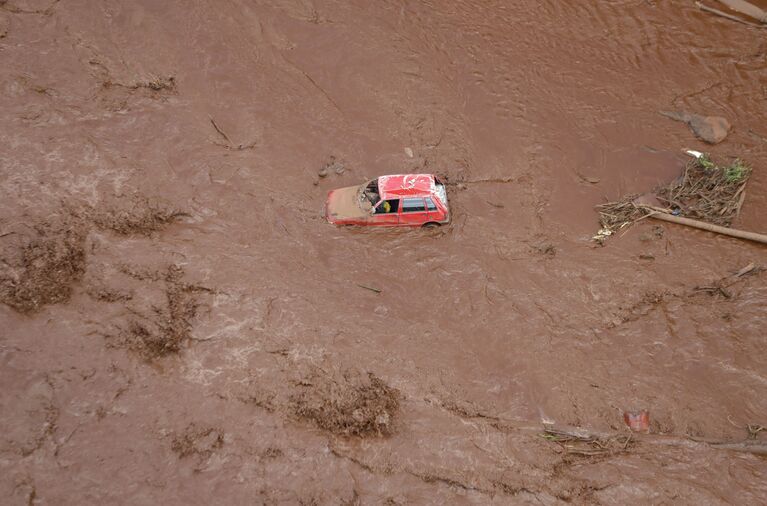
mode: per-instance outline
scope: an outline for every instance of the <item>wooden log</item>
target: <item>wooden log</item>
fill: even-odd
[[[673,215],[667,213],[650,206],[642,206],[653,212],[649,216],[655,219],[687,226],[745,240],[755,241],[763,244],[767,244],[767,235],[758,233],[739,230],[721,226],[705,222]]]
[[[755,19],[762,23],[767,23],[767,12],[760,8],[744,0],[717,0],[721,3],[733,10]]]
[[[740,443],[722,443],[710,444],[713,448],[743,452],[761,455],[767,455],[767,444],[757,441],[745,441]]]
[[[713,8],[701,3],[702,2],[696,2],[696,6],[703,11],[708,12],[727,19],[751,26],[759,28],[764,28],[764,25],[761,25],[744,20],[738,17],[724,12],[718,9]]]

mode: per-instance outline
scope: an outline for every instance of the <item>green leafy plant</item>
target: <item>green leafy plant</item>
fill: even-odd
[[[724,169],[724,174],[725,180],[729,183],[738,183],[744,180],[750,173],[751,169],[744,163],[741,160],[737,159],[729,166]]]
[[[712,169],[716,167],[716,165],[711,159],[708,154],[702,154],[701,156],[697,158],[697,160],[700,166],[707,170],[708,170]]]

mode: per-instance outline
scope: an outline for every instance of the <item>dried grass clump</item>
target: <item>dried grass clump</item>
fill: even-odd
[[[85,246],[86,230],[73,220],[58,227],[42,225],[35,228],[36,235],[30,239],[26,239],[18,248],[2,258],[3,269],[0,273],[0,301],[21,313],[34,313],[46,305],[69,301],[73,284],[81,280],[84,274],[86,261]]]
[[[171,448],[180,458],[184,458],[195,455],[201,458],[207,458],[211,456],[214,451],[222,447],[224,442],[224,433],[219,429],[213,427],[201,426],[192,422],[185,428],[183,432],[173,437]]]
[[[117,88],[124,88],[130,90],[136,90],[145,89],[154,92],[162,92],[175,93],[177,85],[175,77],[171,76],[153,76],[146,80],[133,82],[134,83],[129,84],[113,81],[112,79],[108,79],[101,83],[104,89]]]
[[[337,435],[366,437],[388,435],[392,433],[394,420],[399,410],[399,392],[385,384],[382,380],[371,373],[364,375],[358,372],[348,370],[339,374],[329,375],[324,373],[316,375],[309,380],[302,383],[304,389],[292,397],[291,402],[294,413],[298,418],[310,421],[322,429]]]
[[[121,334],[122,340],[131,348],[150,359],[159,358],[169,354],[179,352],[184,342],[189,339],[192,328],[192,321],[197,312],[198,304],[195,293],[210,290],[183,282],[184,270],[180,267],[172,264],[164,274],[166,307],[153,307],[153,314],[140,320],[132,320]]]
[[[103,209],[93,209],[90,214],[94,224],[99,228],[109,230],[121,235],[143,235],[148,236],[157,231],[161,230],[178,218],[187,214],[159,202],[143,197],[136,197],[119,206]]]
[[[619,201],[602,204],[596,207],[600,216],[600,225],[602,229],[610,232],[614,232],[640,218],[647,214],[648,211],[636,205],[635,201],[640,195],[632,194],[624,197]]]
[[[162,76],[157,76],[145,82],[137,83],[134,87],[145,87],[150,89],[154,91],[176,91],[176,82],[175,77],[171,76],[164,77]]]

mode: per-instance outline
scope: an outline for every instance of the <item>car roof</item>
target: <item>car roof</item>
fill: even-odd
[[[435,190],[435,179],[433,174],[405,174],[403,175],[387,175],[378,177],[378,183],[379,193],[384,200],[401,197],[416,196],[428,196],[433,194]]]

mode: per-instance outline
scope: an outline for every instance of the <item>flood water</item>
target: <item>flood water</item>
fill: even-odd
[[[739,441],[747,437],[746,424],[767,424],[767,287],[764,272],[745,277],[728,288],[729,298],[694,291],[751,264],[767,266],[765,247],[646,219],[598,247],[591,239],[600,226],[594,206],[677,178],[686,163],[685,148],[710,152],[717,159],[740,157],[754,168],[737,228],[767,233],[767,31],[709,15],[682,1],[293,1],[10,0],[0,2],[0,239],[7,241],[62,212],[62,206],[109,205],[135,195],[167,201],[187,215],[152,235],[121,235],[93,228],[87,236],[87,268],[69,300],[27,316],[0,304],[0,495],[13,504],[767,504],[767,460],[754,454],[721,450],[696,440]],[[436,231],[364,230],[332,227],[320,216],[327,192],[385,173],[433,172],[448,178],[452,223]],[[386,437],[342,437],[296,417],[289,405],[307,370],[372,372],[402,395],[393,433]],[[171,264],[182,266],[187,282],[206,287],[180,353],[148,360],[113,339],[130,320],[162,303],[162,281],[127,276],[125,267],[160,270]],[[624,450],[581,456],[541,437],[541,420],[625,435],[623,410],[650,410],[651,430]],[[723,116],[734,126],[727,140],[715,147],[700,143],[684,125],[658,114],[662,109]],[[93,296],[93,286],[125,291],[131,298],[107,301]],[[345,169],[321,179],[316,174],[333,156]],[[192,434],[192,451],[178,450],[182,434]]]

